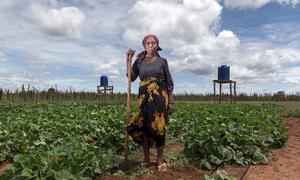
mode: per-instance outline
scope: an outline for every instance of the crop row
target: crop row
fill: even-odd
[[[184,109],[184,111],[179,111],[171,117],[170,128],[170,132],[172,136],[177,138],[185,145],[184,154],[190,163],[196,166],[210,169],[214,166],[223,164],[224,163],[245,165],[263,163],[268,161],[267,154],[273,148],[279,148],[283,146],[288,138],[282,134],[286,129],[279,124],[282,119],[283,110],[280,106],[269,104],[264,104],[259,106],[255,105],[240,104],[240,105],[223,104],[207,105],[199,105],[188,103],[182,103],[177,105],[177,109]]]
[[[0,106],[0,162],[7,158],[12,158],[14,164],[6,170],[0,177],[0,179],[21,178],[19,177],[44,179],[51,178],[61,179],[66,176],[69,179],[76,179],[84,177],[92,177],[96,174],[100,174],[105,171],[118,166],[121,157],[119,156],[123,151],[123,145],[125,140],[124,129],[124,115],[125,105],[120,103],[109,104],[105,103],[31,103],[22,104],[18,103],[16,104],[5,104]]]

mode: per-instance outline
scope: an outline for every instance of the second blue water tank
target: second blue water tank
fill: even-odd
[[[108,85],[108,77],[104,75],[100,77],[100,86],[103,87],[107,87]]]
[[[218,80],[230,80],[230,66],[224,65],[220,65],[222,66],[218,67]]]

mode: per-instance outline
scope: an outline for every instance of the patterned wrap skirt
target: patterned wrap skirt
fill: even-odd
[[[167,129],[168,121],[168,94],[166,86],[164,80],[155,77],[151,77],[140,82],[139,87],[139,91],[138,98],[137,107],[136,111],[127,128],[128,135],[129,141],[133,140],[142,146],[143,140],[145,137],[149,138],[149,143],[150,147],[156,146],[157,147],[163,147],[165,144],[165,134]]]

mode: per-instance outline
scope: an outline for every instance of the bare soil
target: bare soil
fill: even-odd
[[[270,161],[267,165],[263,165],[251,166],[245,176],[255,180],[300,180],[300,118],[294,118],[290,117],[281,122],[283,125],[289,128],[285,134],[289,137],[285,147],[281,149],[272,150],[270,157]]]
[[[10,164],[12,164],[12,160],[10,159],[6,159],[6,160],[0,163],[0,173],[4,171],[6,167]]]

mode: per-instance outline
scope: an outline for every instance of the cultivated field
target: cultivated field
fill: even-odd
[[[152,154],[153,166],[145,170],[138,166],[142,158],[140,150],[134,143],[130,143],[130,156],[125,168],[123,158],[123,148],[125,139],[124,127],[126,104],[121,102],[67,102],[58,102],[4,103],[0,104],[0,163],[0,179],[78,179],[139,177],[144,178],[161,176],[155,169],[154,150]],[[235,104],[221,104],[186,102],[177,102],[175,106],[176,110],[170,117],[165,159],[168,163],[169,171],[163,178],[189,176],[196,179],[201,176],[207,178],[213,178],[209,175],[222,176],[227,176],[225,172],[216,170],[229,166],[246,167],[255,164],[264,164],[270,161],[269,153],[275,148],[283,148],[288,139],[284,133],[287,129],[279,123],[284,119],[284,108],[276,103],[269,104],[254,102],[249,103],[239,102]],[[299,102],[284,102],[284,106],[290,111],[297,109]],[[134,110],[133,106],[132,115]]]

